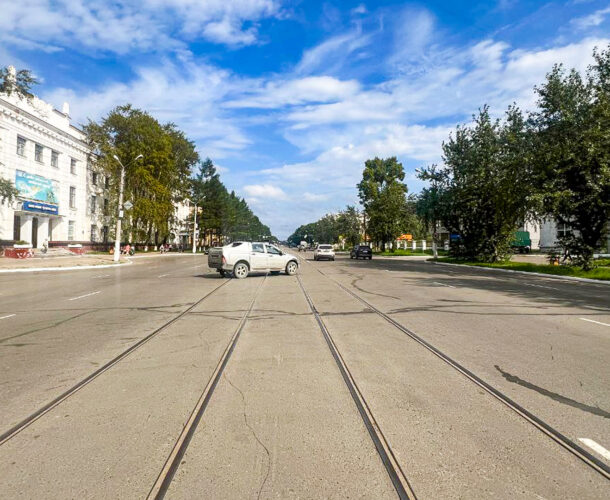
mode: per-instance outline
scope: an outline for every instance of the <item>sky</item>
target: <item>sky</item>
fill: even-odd
[[[458,124],[468,123],[479,108],[487,104],[498,118],[512,102],[529,111],[536,107],[535,85],[540,85],[555,62],[585,72],[595,46],[605,48],[610,42],[610,0],[503,0],[351,1],[275,0],[0,0],[0,64],[30,69],[40,81],[34,92],[60,109],[67,100],[75,125],[102,118],[115,106],[129,103],[150,113],[162,122],[175,122],[195,143],[202,158],[210,157],[217,166],[225,186],[241,195],[276,236],[284,239],[300,225],[358,202],[357,187],[367,158],[395,156],[404,165],[409,192],[416,193],[424,186],[414,170],[441,161],[441,146]]]

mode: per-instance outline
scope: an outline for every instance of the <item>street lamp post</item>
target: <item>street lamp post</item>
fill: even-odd
[[[194,223],[193,236],[193,240],[192,253],[195,254],[196,252],[196,245],[197,225],[197,203],[195,203],[194,216]]]
[[[121,225],[123,214],[123,199],[124,185],[125,167],[120,160],[116,154],[112,156],[119,164],[121,167],[120,181],[119,188],[118,213],[116,227],[115,242],[113,262],[118,262],[120,259]],[[133,160],[128,165],[142,158],[144,156],[140,154]]]

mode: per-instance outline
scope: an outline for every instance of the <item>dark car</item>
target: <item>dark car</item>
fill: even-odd
[[[372,259],[372,251],[369,245],[355,245],[350,252],[350,259],[356,258],[357,259],[362,258],[366,259],[367,257],[369,260]]]

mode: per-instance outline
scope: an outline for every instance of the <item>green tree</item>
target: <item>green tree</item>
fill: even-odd
[[[39,83],[37,79],[32,74],[30,70],[24,69],[16,71],[13,67],[8,66],[6,67],[0,68],[0,93],[4,93],[8,95],[15,94],[23,98],[30,99],[34,97],[30,90],[35,85]]]
[[[18,192],[14,185],[10,180],[0,177],[0,202],[3,203],[7,202],[10,203],[14,200],[19,193]]]
[[[352,205],[348,205],[343,211],[339,213],[337,220],[338,232],[351,247],[360,243],[362,237],[361,232],[362,223],[360,214],[356,207]]]
[[[431,186],[422,195],[419,207],[423,219],[429,223],[440,220],[449,232],[460,234],[461,238],[452,248],[452,253],[459,257],[492,262],[505,259],[510,251],[510,242],[516,229],[526,218],[531,211],[533,193],[531,180],[530,137],[522,114],[518,108],[512,106],[508,110],[504,121],[490,119],[488,107],[484,107],[475,118],[472,126],[458,126],[456,131],[443,146],[444,164],[441,168],[434,166],[422,170],[420,178],[431,181]]]
[[[583,78],[575,69],[568,72],[559,64],[547,75],[546,82],[537,89],[539,111],[533,114],[531,119],[534,132],[536,177],[541,192],[542,210],[544,214],[552,216],[560,223],[570,226],[572,231],[559,240],[563,248],[572,255],[574,263],[588,269],[592,268],[594,251],[602,244],[610,217],[610,47],[603,51],[594,51],[594,63]]]
[[[397,161],[396,156],[385,159],[366,160],[362,180],[358,185],[359,197],[368,217],[368,233],[377,241],[381,242],[382,251],[385,251],[386,242],[392,241],[399,236],[405,224],[405,218],[409,211],[406,198],[407,186],[401,182],[405,176],[402,164]]]
[[[115,154],[126,167],[125,176],[125,199],[132,201],[133,207],[127,214],[125,229],[138,242],[158,244],[167,237],[174,216],[175,202],[183,198],[188,192],[190,170],[198,159],[194,146],[172,123],[162,127],[150,114],[125,104],[114,109],[98,123],[91,121],[84,128],[95,155],[93,167],[102,171],[113,180],[110,193],[116,202],[119,185],[121,167],[114,158]],[[141,153],[144,159],[137,162],[129,162]]]
[[[198,224],[207,244],[220,244],[226,239],[231,241],[240,240],[267,240],[272,238],[270,230],[251,210],[244,199],[239,197],[233,190],[230,194],[222,182],[211,159],[207,158],[200,165],[196,177],[192,180],[191,193],[191,198],[202,207],[202,212],[198,220]]]

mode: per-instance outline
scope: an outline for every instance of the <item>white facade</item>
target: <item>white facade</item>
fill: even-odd
[[[194,220],[193,216],[194,212],[194,206],[188,198],[175,203],[175,212],[173,224],[169,231],[175,236],[170,243],[176,246],[181,246],[186,250],[189,245],[192,245],[193,227]]]
[[[14,183],[18,179],[17,188],[24,185],[29,188],[21,191],[18,201],[9,206],[6,202],[0,206],[0,240],[20,239],[31,243],[36,247],[41,247],[46,238],[52,241],[91,241],[91,199],[92,189],[101,189],[90,185],[92,174],[88,168],[89,149],[82,131],[70,124],[69,110],[66,103],[63,112],[56,110],[49,104],[34,97],[30,100],[22,99],[14,93],[10,96],[0,93],[0,176]],[[98,195],[95,218],[103,209],[103,196]],[[101,237],[101,227],[95,231]],[[48,189],[39,189],[46,184]],[[33,186],[30,190],[29,181]]]

